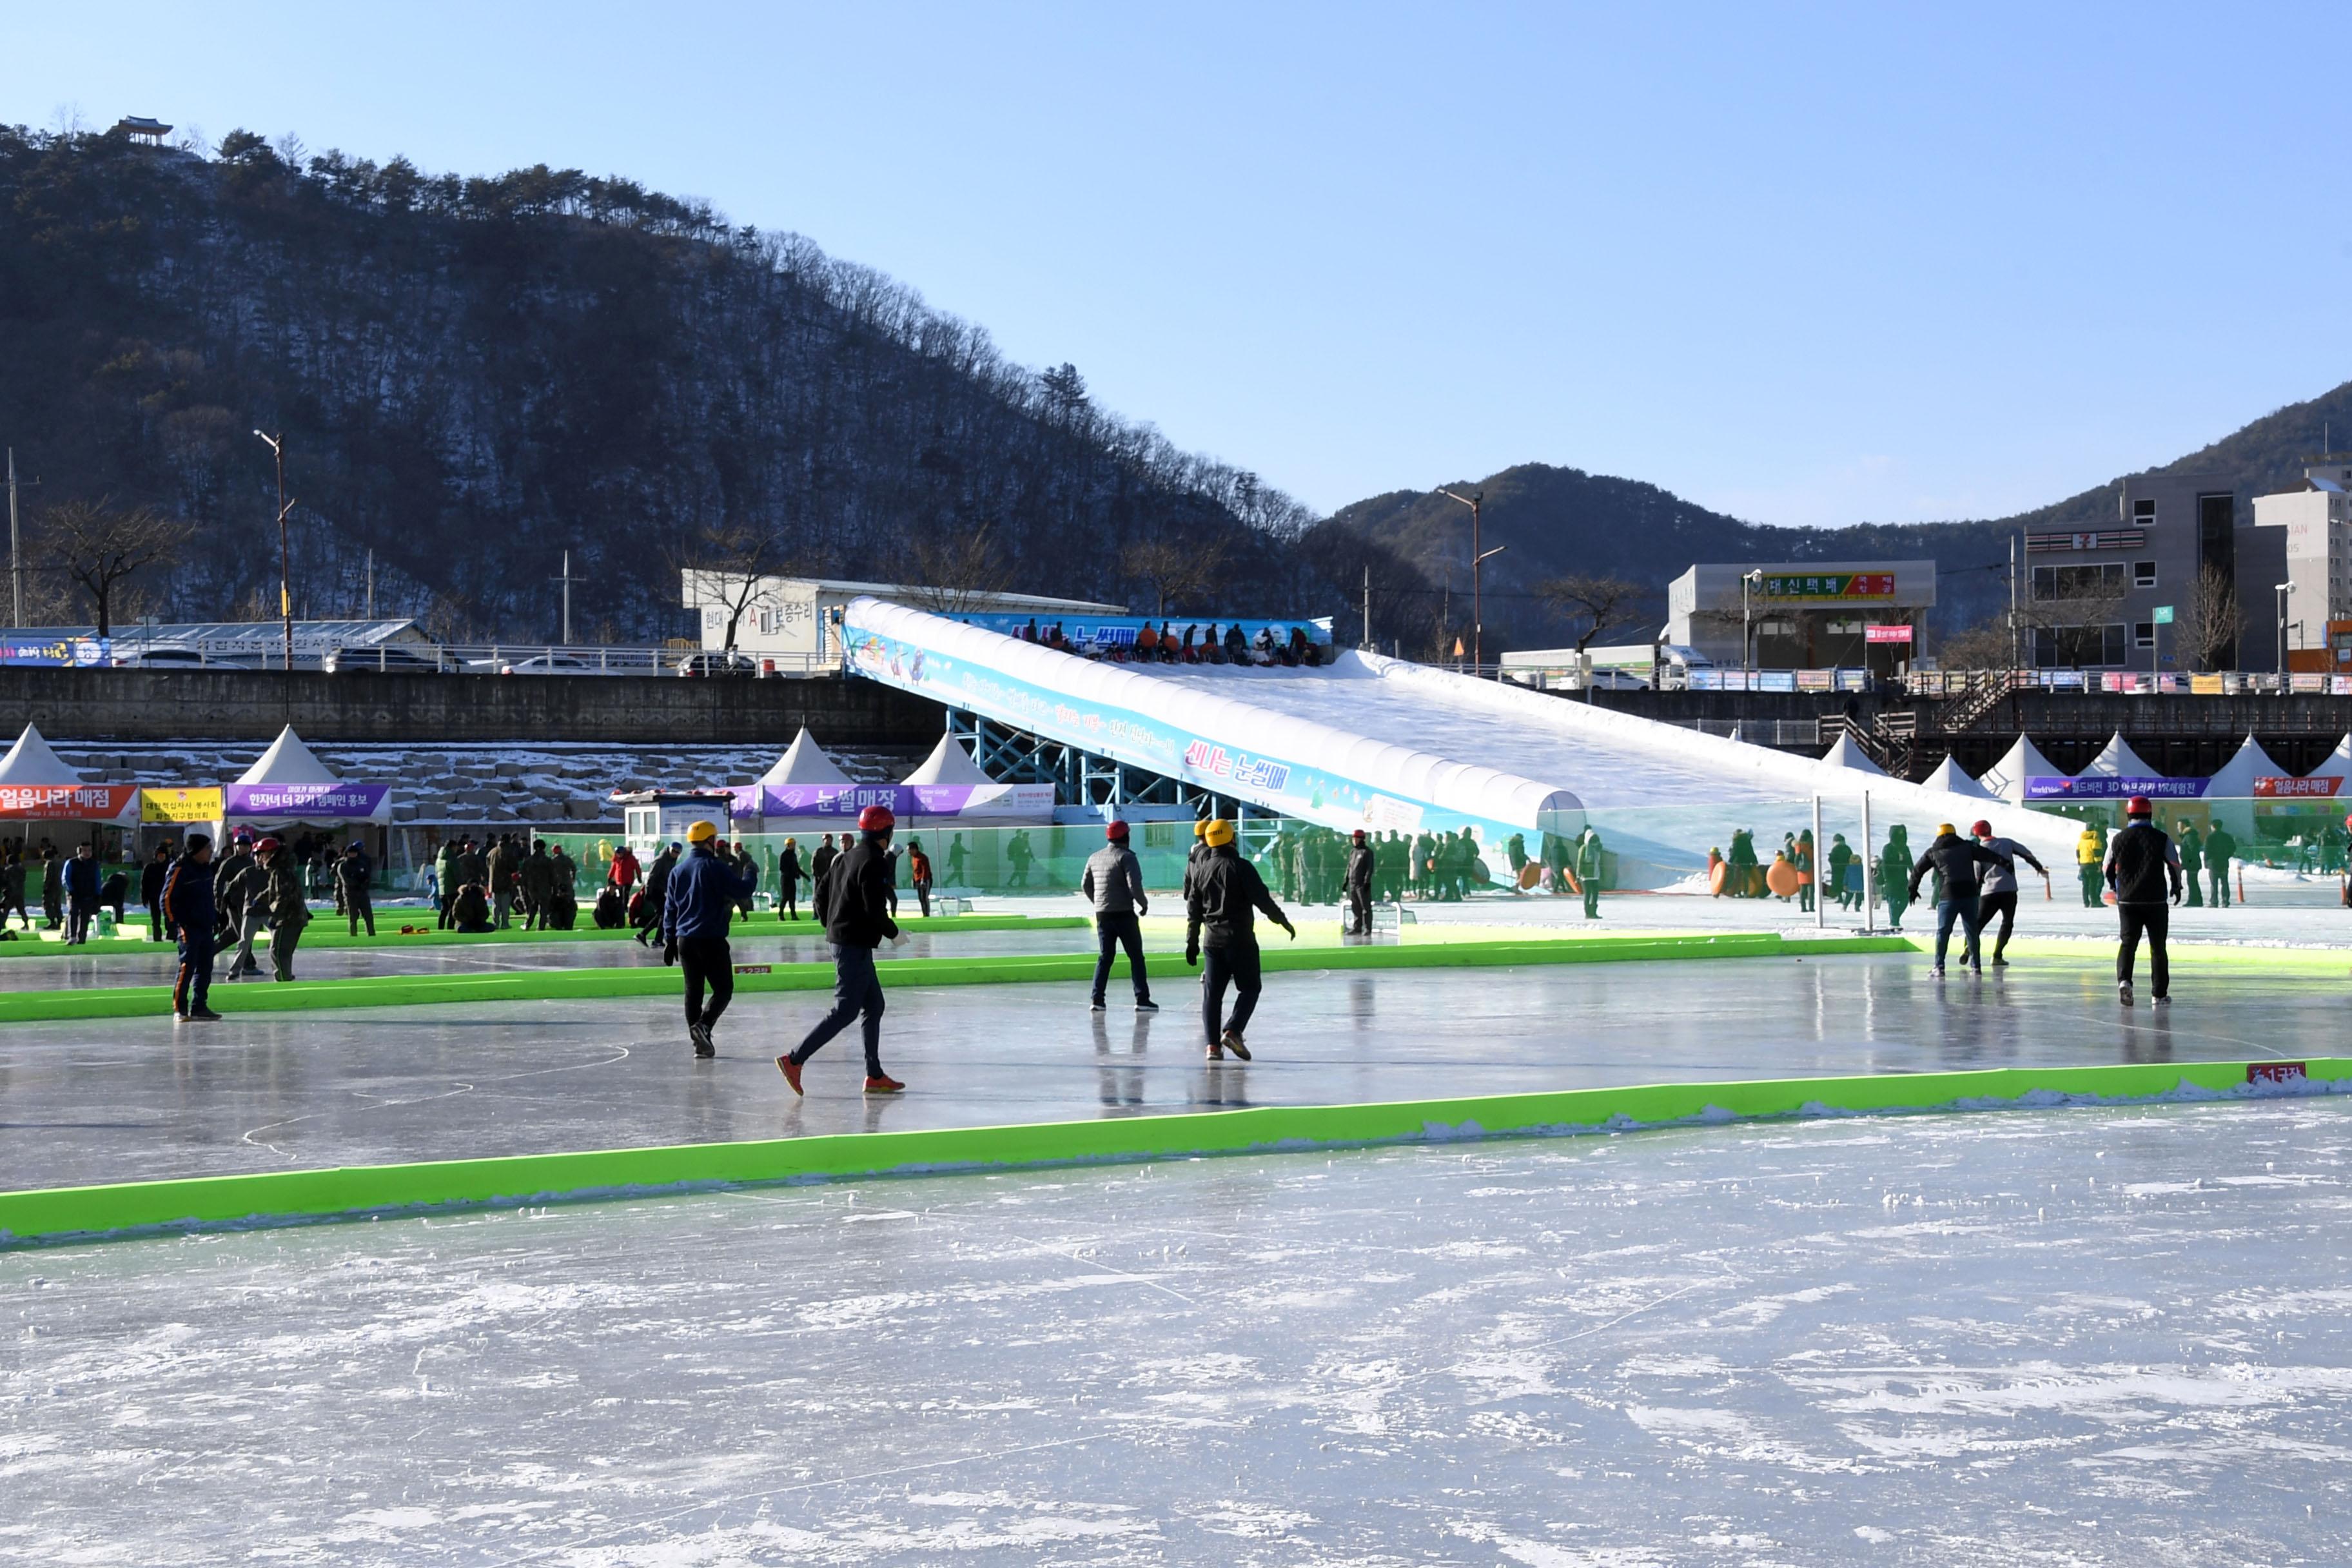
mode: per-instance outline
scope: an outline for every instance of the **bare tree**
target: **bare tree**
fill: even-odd
[[[740,520],[690,530],[665,552],[674,571],[695,577],[695,598],[705,605],[719,605],[728,613],[721,649],[730,653],[736,649],[740,621],[766,587],[766,579],[787,574],[782,531],[764,521]]]
[[[1581,655],[1603,631],[1632,622],[1640,604],[1648,595],[1642,584],[1612,576],[1573,574],[1538,583],[1536,591],[1543,602],[1582,629],[1572,646]]]
[[[1941,668],[1951,670],[1998,670],[2014,668],[2019,654],[2007,609],[1944,639],[1938,656]]]
[[[128,591],[129,580],[149,567],[171,564],[193,534],[187,523],[145,506],[118,508],[103,496],[96,501],[70,500],[45,509],[37,529],[37,549],[50,568],[78,586],[89,601],[98,636],[110,637],[117,605]]]
[[[1222,584],[1227,557],[1226,543],[1214,538],[1197,541],[1160,538],[1137,541],[1127,547],[1120,557],[1120,571],[1129,581],[1148,585],[1155,597],[1155,615],[1166,616],[1171,601],[1196,601]]]
[[[919,606],[942,615],[966,614],[989,596],[1003,592],[1011,577],[996,549],[992,526],[984,525],[969,532],[943,531],[918,536],[909,546],[908,558],[919,584],[909,584],[908,595]]]
[[[2245,629],[2246,617],[2231,577],[2210,563],[2201,566],[2191,584],[2176,626],[2179,651],[2198,671],[2210,671],[2233,662],[2238,644]]]

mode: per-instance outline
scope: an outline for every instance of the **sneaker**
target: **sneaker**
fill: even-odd
[[[706,1024],[697,1023],[689,1026],[689,1035],[694,1046],[695,1055],[698,1058],[709,1058],[715,1056],[715,1046],[709,1027]]]
[[[1946,976],[1946,969],[1940,965],[1932,967],[1931,973],[1933,979],[1943,980]]]
[[[2165,994],[2160,994],[2153,997],[2153,1004],[2159,1006],[2166,1006],[2169,1005],[2170,997]]]
[[[1243,1036],[1238,1032],[1229,1028],[1223,1034],[1222,1044],[1235,1058],[1245,1062],[1254,1059]]]
[[[1998,968],[2004,968],[2008,966],[2006,959],[1997,954],[1990,961],[1991,967]]]
[[[1096,1013],[1107,1012],[1107,1005],[1104,999],[1098,997],[1091,1000],[1090,1006],[1090,1011]]]
[[[1160,1009],[1159,1005],[1149,997],[1145,997],[1138,1000],[1135,1005],[1135,1011],[1142,1013],[1157,1013]]]
[[[1212,1061],[1221,1061],[1224,1059],[1224,1052],[1221,1044],[1211,1044],[1206,1048],[1206,1059]]]
[[[187,1020],[200,1022],[222,1021],[223,1016],[206,1007],[184,1016]]]
[[[864,1091],[868,1094],[890,1094],[903,1091],[906,1087],[904,1083],[884,1075],[870,1075],[865,1079]]]
[[[2118,994],[2120,1005],[2127,1007],[2134,1005],[2133,986],[2130,982],[2126,981],[2118,984]]]
[[[189,1021],[191,1016],[175,1008],[172,1015],[175,1023],[184,1023]]]
[[[802,1084],[802,1064],[796,1061],[788,1054],[776,1057],[776,1063],[787,1082],[796,1096],[804,1094]]]

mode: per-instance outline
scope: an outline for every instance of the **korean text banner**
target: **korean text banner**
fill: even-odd
[[[218,822],[223,818],[223,791],[218,787],[147,787],[142,793],[141,821],[149,823],[186,824]]]
[[[133,819],[140,792],[137,785],[112,784],[47,785],[0,785],[0,818],[20,820],[126,822]]]
[[[2028,800],[2071,799],[2119,799],[2137,795],[2167,799],[2195,799],[2204,795],[2209,781],[2202,778],[2030,776],[2025,780],[2025,795]]]
[[[260,818],[302,817],[319,821],[389,820],[388,784],[340,783],[324,784],[230,784],[223,787],[225,812],[228,817]]]

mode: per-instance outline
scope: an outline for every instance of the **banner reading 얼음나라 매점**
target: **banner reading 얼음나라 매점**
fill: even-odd
[[[223,789],[215,787],[148,787],[142,791],[140,820],[152,824],[188,824],[217,822],[223,818]]]
[[[126,823],[135,818],[140,790],[137,785],[112,784],[0,784],[0,819]]]
[[[2026,800],[2116,799],[2138,795],[2153,798],[2179,799],[2200,798],[2205,794],[2209,780],[2201,778],[2096,776],[2077,778],[2063,776],[2029,776],[2024,783]]]
[[[222,787],[225,817],[257,819],[300,818],[320,821],[389,820],[389,784],[339,783],[325,784],[230,784]]]

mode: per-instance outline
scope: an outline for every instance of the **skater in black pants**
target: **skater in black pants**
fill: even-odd
[[[1937,928],[1933,973],[1938,979],[1944,975],[1949,939],[1956,921],[1964,930],[1963,962],[1973,971],[1981,972],[1979,936],[1982,923],[1979,902],[1979,868],[2003,866],[2000,857],[1978,843],[1959,838],[1952,824],[1939,824],[1937,837],[1916,863],[1907,881],[1908,900],[1916,901],[1921,882],[1933,869],[1937,882]]]
[[[343,910],[348,919],[350,935],[357,937],[362,921],[371,938],[376,934],[372,901],[373,862],[359,840],[352,841],[334,865],[334,875]]]
[[[1091,1007],[1096,1013],[1107,1009],[1106,993],[1117,950],[1125,949],[1138,1012],[1157,1012],[1150,993],[1139,921],[1149,910],[1138,859],[1129,847],[1129,827],[1124,821],[1112,821],[1107,828],[1108,844],[1087,861],[1078,892],[1093,903],[1098,941],[1098,955],[1092,984]]]
[[[718,832],[715,824],[698,820],[688,828],[688,853],[666,878],[661,918],[665,962],[682,965],[685,1012],[688,1034],[698,1058],[715,1056],[713,1029],[731,1000],[733,966],[727,931],[738,901],[749,897],[756,879],[740,872],[732,859],[714,852]],[[706,986],[711,998],[704,1005]]]
[[[163,888],[173,866],[173,857],[169,845],[158,844],[152,859],[142,869],[140,897],[149,917],[149,941],[164,941],[166,928],[162,917],[162,899]]]
[[[2183,894],[2183,870],[2173,841],[2153,824],[2152,804],[2146,796],[2134,796],[2126,805],[2127,826],[2110,841],[2104,866],[2105,881],[2115,893],[2121,928],[2116,970],[2119,1000],[2124,1006],[2133,1005],[2133,977],[2140,938],[2144,932],[2149,942],[2153,1000],[2159,1005],[2168,1004],[2168,964],[2166,948],[2168,925],[2168,903],[2179,903]]]
[[[173,997],[173,1016],[179,1021],[215,1021],[221,1016],[210,1008],[208,998],[216,946],[217,911],[215,900],[215,878],[209,837],[201,834],[189,835],[184,853],[170,864],[156,902],[161,931],[177,938],[179,963]]]
[[[796,839],[787,837],[778,859],[778,917],[780,921],[797,921],[797,916],[798,889],[803,874]]]
[[[1364,829],[1356,829],[1351,835],[1351,847],[1346,858],[1343,879],[1349,913],[1348,929],[1351,934],[1368,935],[1370,931],[1376,859]]]
[[[1235,853],[1234,824],[1221,819],[1209,823],[1203,839],[1211,853],[1192,877],[1187,901],[1187,964],[1197,965],[1206,957],[1202,987],[1202,1011],[1208,1060],[1221,1060],[1228,1051],[1244,1062],[1252,1059],[1244,1035],[1262,987],[1253,911],[1262,911],[1296,940],[1296,929],[1272,898],[1255,868]],[[1229,984],[1236,994],[1231,1017],[1223,1016],[1223,998]]]
[[[896,819],[887,807],[874,805],[859,813],[859,840],[831,860],[827,874],[817,879],[812,906],[832,946],[836,973],[834,1007],[790,1054],[777,1058],[777,1065],[796,1095],[802,1093],[802,1071],[810,1058],[856,1017],[861,1021],[866,1071],[865,1091],[870,1094],[896,1093],[906,1087],[884,1072],[879,1057],[880,1030],[886,1002],[875,968],[874,952],[883,940],[904,941],[890,911],[893,870],[888,848]]]
[[[667,885],[677,863],[677,845],[673,844],[664,847],[645,868],[645,883],[638,912],[636,940],[642,945],[652,947],[654,935],[660,931],[666,904]]]
[[[1979,931],[1990,927],[1997,916],[2000,925],[1994,941],[1990,963],[1996,968],[2006,967],[2005,949],[2012,931],[2018,905],[2019,882],[2014,862],[2021,858],[2045,877],[2045,890],[2050,872],[2027,847],[2016,840],[1994,837],[1990,822],[1980,819],[1972,825],[1971,833],[1978,842],[2001,858],[2001,863],[1986,872],[1979,897]]]

